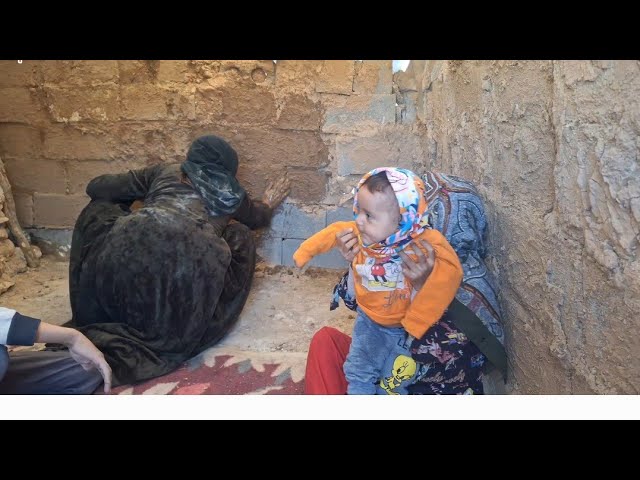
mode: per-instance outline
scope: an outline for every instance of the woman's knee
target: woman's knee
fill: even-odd
[[[239,223],[232,223],[224,230],[222,237],[229,247],[231,254],[235,261],[240,263],[250,265],[252,269],[255,259],[256,247],[254,238],[252,232],[246,225]]]
[[[324,326],[315,333],[312,337],[309,350],[314,349],[326,350],[328,348],[334,347],[345,343],[350,343],[350,337],[342,332],[332,327]]]
[[[250,229],[245,225],[239,222],[235,222],[229,224],[225,229],[222,236],[233,251],[238,248],[254,248],[254,239]]]

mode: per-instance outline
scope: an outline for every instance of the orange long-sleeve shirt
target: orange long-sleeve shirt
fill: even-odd
[[[433,269],[424,285],[411,301],[412,286],[409,280],[404,277],[400,264],[369,257],[361,249],[352,262],[356,295],[359,307],[374,321],[385,326],[402,325],[406,331],[417,338],[422,337],[429,327],[438,321],[455,296],[463,277],[463,270],[457,255],[445,237],[436,229],[427,229],[417,238],[427,240],[434,249],[435,261]],[[304,241],[292,257],[296,265],[301,268],[316,255],[327,252],[337,245],[336,233],[347,228],[352,228],[354,232],[358,232],[355,222],[334,222]],[[415,240],[404,251],[415,260],[416,255],[409,251],[412,247],[416,249]]]

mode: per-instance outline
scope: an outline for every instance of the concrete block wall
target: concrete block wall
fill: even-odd
[[[204,133],[214,133],[226,138],[238,152],[240,161],[238,177],[251,196],[260,198],[268,182],[286,173],[292,181],[291,194],[281,212],[277,214],[271,229],[261,233],[261,251],[274,262],[287,264],[291,248],[326,223],[326,212],[318,222],[309,208],[330,212],[346,199],[362,174],[376,166],[401,164],[412,167],[421,156],[421,146],[401,141],[403,126],[396,123],[396,104],[390,60],[272,61],[177,60],[173,61],[43,61],[0,61],[0,151],[13,186],[19,219],[47,251],[64,252],[68,246],[54,244],[69,235],[49,235],[48,230],[70,231],[80,211],[87,204],[86,184],[98,174],[123,172],[157,163],[182,162],[192,140]],[[313,261],[320,266],[340,265],[338,259],[329,254]]]
[[[508,391],[523,394],[640,394],[640,340],[634,333],[640,326],[640,155],[640,62],[635,60],[525,61],[437,61],[412,61],[406,72],[396,75],[395,82],[402,121],[413,119],[426,127],[424,159],[436,170],[453,173],[474,182],[485,200],[489,222],[488,263],[498,281],[497,294],[503,310],[510,371]]]
[[[354,219],[351,208],[317,204],[300,206],[295,204],[285,204],[277,212],[272,221],[271,228],[263,234],[259,243],[258,253],[262,258],[271,263],[289,266],[294,266],[292,255],[304,240],[331,223],[338,221],[349,221]],[[310,262],[310,266],[334,269],[346,269],[348,264],[336,249],[331,252],[317,256]]]

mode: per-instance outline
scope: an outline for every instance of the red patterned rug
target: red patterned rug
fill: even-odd
[[[303,384],[306,354],[285,352],[249,352],[227,347],[213,347],[196,357],[174,372],[133,386],[122,386],[112,389],[112,394],[154,395],[247,395],[251,394],[282,395],[303,395]]]

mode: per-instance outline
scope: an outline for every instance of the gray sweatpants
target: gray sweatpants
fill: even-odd
[[[22,351],[9,354],[5,346],[0,345],[0,394],[18,394],[25,395],[48,394],[91,394],[104,382],[100,373],[97,369],[87,371],[71,357],[68,351]]]

